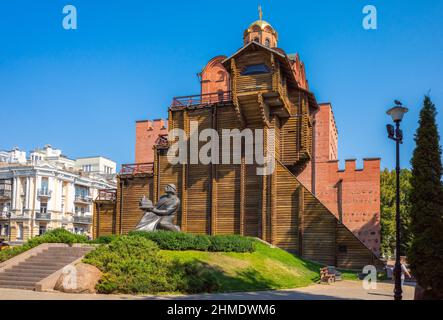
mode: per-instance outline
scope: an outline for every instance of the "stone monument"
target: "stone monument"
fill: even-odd
[[[176,194],[177,192],[175,184],[168,184],[165,188],[166,194],[161,196],[159,200],[154,207],[151,201],[144,196],[140,201],[139,208],[145,212],[145,213],[135,229],[135,231],[153,231],[157,230],[180,231],[180,227],[174,224],[173,220],[180,204],[180,201]]]

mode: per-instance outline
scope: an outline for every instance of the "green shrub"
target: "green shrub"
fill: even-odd
[[[255,251],[255,240],[252,238],[244,237],[237,235],[225,235],[213,236],[188,234],[190,233],[163,231],[148,232],[140,231],[134,231],[129,233],[129,236],[139,236],[154,241],[162,250],[174,250],[178,251],[189,250],[205,251],[224,252],[251,252]]]
[[[106,236],[101,236],[92,241],[91,242],[91,243],[100,244],[107,244],[115,240],[118,236],[116,235],[104,235]]]
[[[83,235],[74,234],[62,228],[58,228],[47,232],[40,236],[35,237],[26,242],[33,247],[34,247],[43,243],[63,243],[67,244],[82,243],[88,243],[89,241],[87,237]]]
[[[7,248],[0,251],[0,262],[2,262],[14,257],[15,256],[20,254],[32,248],[32,247],[29,246],[25,244],[25,245],[14,247]]]
[[[211,245],[209,249],[210,251],[219,252],[255,252],[255,240],[245,237],[237,235],[217,235],[211,237]]]
[[[97,290],[102,293],[148,293],[153,294],[161,292],[200,292],[217,289],[218,285],[215,279],[203,271],[203,265],[190,267],[189,264],[180,263],[176,260],[170,260],[165,258],[159,254],[159,247],[152,241],[143,236],[135,234],[129,236],[122,236],[114,239],[108,244],[102,245],[95,250],[87,254],[83,261],[99,268],[104,274],[97,285]]]
[[[191,234],[181,232],[177,232],[159,231],[153,232],[133,231],[135,232],[130,232],[129,236],[138,236],[154,241],[161,249],[168,250],[198,250],[207,251],[209,247],[210,243],[208,239],[204,236],[200,236],[196,240],[196,236]]]

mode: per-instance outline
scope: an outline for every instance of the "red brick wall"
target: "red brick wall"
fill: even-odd
[[[139,163],[154,162],[154,152],[153,147],[159,135],[163,134],[167,134],[167,123],[163,119],[136,121],[136,133],[135,156],[135,163]]]
[[[315,194],[329,210],[342,220],[347,227],[376,254],[380,254],[380,159],[364,159],[363,169],[356,169],[356,160],[346,160],[345,170],[339,170],[338,161],[338,134],[331,105],[323,103],[315,117],[315,146],[314,150],[315,168],[315,180],[313,190]],[[309,165],[298,177],[311,191],[311,169]]]

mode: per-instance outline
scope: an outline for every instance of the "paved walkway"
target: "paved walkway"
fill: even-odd
[[[377,289],[367,290],[363,289],[360,281],[343,281],[330,285],[313,285],[308,287],[295,289],[267,291],[211,294],[205,294],[178,296],[142,296],[120,295],[82,294],[68,294],[57,292],[38,292],[32,291],[0,288],[0,300],[87,300],[142,299],[181,300],[208,300],[212,299],[223,300],[306,300],[339,300],[348,299],[371,300],[393,300],[393,283],[378,283]],[[412,300],[414,295],[414,286],[409,284],[404,286],[404,300]]]

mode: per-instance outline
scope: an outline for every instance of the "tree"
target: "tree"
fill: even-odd
[[[411,183],[412,187],[411,198],[411,230],[413,234],[413,239],[409,253],[408,258],[413,273],[417,279],[418,284],[424,289],[424,298],[443,298],[443,188],[441,180],[442,176],[441,149],[439,142],[439,136],[436,121],[436,109],[429,96],[425,96],[423,108],[420,113],[419,124],[415,137],[416,147],[411,161],[412,167],[412,176]]]
[[[395,231],[396,195],[396,174],[395,170],[390,171],[387,169],[381,172],[380,190],[381,204],[381,214],[380,218],[381,230],[381,250],[382,256],[386,257],[393,256],[396,243]],[[411,171],[407,169],[402,169],[400,173],[400,200],[401,232],[401,255],[406,254],[408,251],[412,240],[410,228],[410,213],[411,205],[410,201],[411,185]]]

